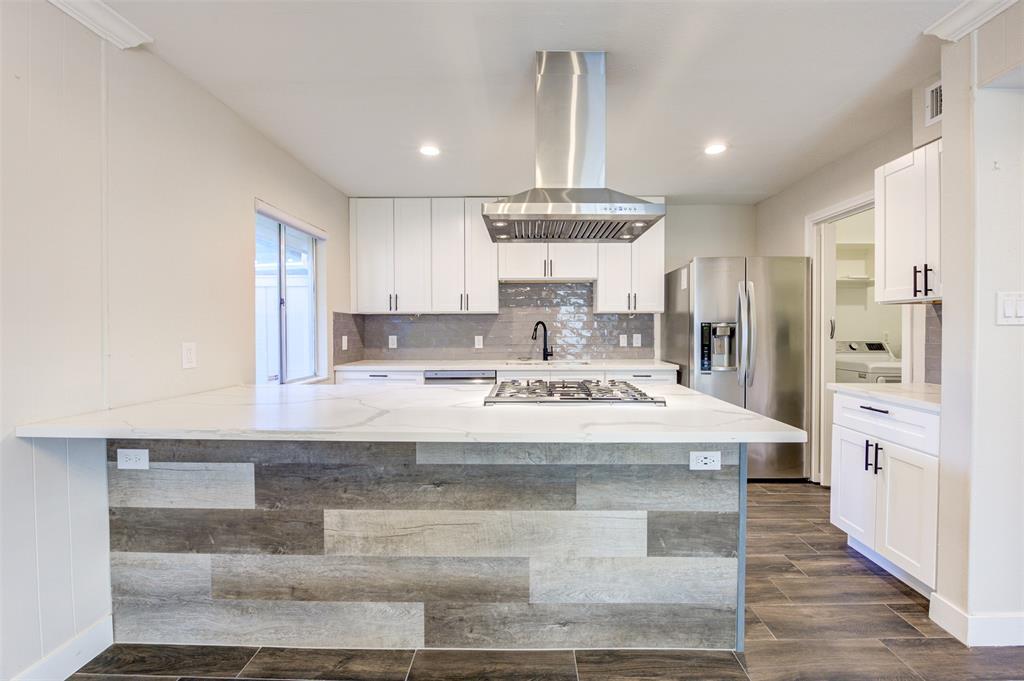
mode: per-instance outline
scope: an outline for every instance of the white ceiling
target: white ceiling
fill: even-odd
[[[484,195],[513,193],[533,185],[533,110],[534,52],[539,49],[608,50],[608,184],[630,193],[664,194],[676,201],[756,202],[910,119],[910,87],[938,71],[938,42],[920,32],[958,3],[954,0],[618,2],[297,2],[204,0],[195,2],[114,0],[112,6],[156,39],[149,48],[198,82],[335,186],[351,195]],[[712,139],[726,139],[732,148],[721,157],[705,157],[702,147]],[[426,140],[440,145],[442,156],[425,159],[416,150]]]

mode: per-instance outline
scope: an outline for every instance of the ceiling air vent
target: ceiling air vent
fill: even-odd
[[[942,120],[943,104],[942,85],[940,81],[928,87],[925,92],[925,125],[926,127]]]

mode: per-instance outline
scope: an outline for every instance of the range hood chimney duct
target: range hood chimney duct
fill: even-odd
[[[483,217],[492,239],[497,242],[542,241],[631,242],[665,215],[665,207],[605,187],[606,137],[606,109],[605,52],[543,51],[537,53],[535,116],[535,188],[483,206]]]

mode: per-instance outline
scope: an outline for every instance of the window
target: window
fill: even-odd
[[[255,273],[255,330],[256,360],[255,383],[260,384],[288,383],[317,377],[317,318],[316,261],[317,239],[305,232],[264,214],[257,212],[256,225]]]

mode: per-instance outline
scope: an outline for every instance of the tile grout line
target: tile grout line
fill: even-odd
[[[732,653],[736,661],[744,675],[746,679],[750,680],[750,676],[746,668],[742,662],[739,658],[739,654],[733,649]]]
[[[919,673],[916,669],[899,656],[899,654],[887,645],[883,639],[875,639],[914,675],[923,681],[927,681],[923,674]]]
[[[411,656],[409,665],[405,676],[404,681],[408,681],[415,658],[417,653],[419,649],[415,648],[412,656]]]
[[[576,655],[577,650],[573,648],[572,652],[576,681],[580,681],[578,666],[578,661]]]
[[[262,649],[263,646],[257,646],[256,650],[253,654],[240,670],[235,676],[234,678],[242,678],[241,675],[245,670]]]

